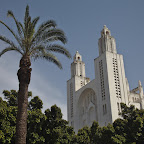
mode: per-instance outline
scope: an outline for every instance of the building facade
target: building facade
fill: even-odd
[[[76,133],[80,129],[85,126],[91,126],[94,120],[98,122],[100,126],[105,126],[109,123],[113,123],[115,119],[120,117],[118,113],[121,111],[120,103],[122,102],[128,105],[132,104],[139,109],[144,109],[144,103],[143,90],[140,80],[138,83],[138,87],[130,91],[128,81],[125,75],[123,56],[117,53],[116,47],[116,43],[114,37],[112,37],[109,29],[105,25],[101,33],[101,37],[98,42],[99,50],[99,56],[94,60],[95,74],[95,79],[91,81],[86,77],[85,68],[85,64],[82,60],[82,56],[77,51],[74,57],[73,63],[71,65],[71,79],[67,81],[67,109],[69,125],[73,127]]]

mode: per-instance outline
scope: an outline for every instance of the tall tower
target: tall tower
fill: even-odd
[[[90,80],[89,78],[86,78],[85,69],[85,64],[82,60],[82,56],[80,55],[78,51],[77,51],[73,59],[73,63],[71,65],[71,79],[67,81],[67,105],[68,117],[69,125],[74,126],[74,119],[73,119],[76,113],[75,110],[76,112],[75,104],[76,106],[75,99],[76,99],[75,96],[75,92],[79,90],[82,87],[87,84]]]
[[[115,119],[119,117],[118,113],[120,112],[120,103],[122,102],[128,104],[128,99],[127,86],[124,67],[123,56],[119,54],[117,54],[116,45],[115,39],[111,36],[110,30],[105,26],[101,32],[101,38],[100,38],[98,43],[99,49],[99,57],[95,59],[95,75],[97,82],[99,102],[101,105],[99,111],[103,112],[99,118],[99,121],[100,125],[106,125],[103,123],[108,122],[112,123]]]
[[[101,38],[100,38],[98,43],[99,47],[99,55],[100,55],[106,51],[113,53],[117,54],[115,53],[117,53],[116,47],[116,43],[115,40],[111,35],[110,31],[106,26],[105,24],[104,27],[102,31],[101,32]]]

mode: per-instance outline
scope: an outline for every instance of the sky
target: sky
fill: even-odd
[[[24,1],[16,0],[0,0],[0,19],[8,25],[15,30],[15,24],[12,19],[7,17],[7,11],[12,10],[16,18],[23,23],[23,19],[26,6],[28,4],[30,8],[30,15],[33,17],[40,16],[40,20],[38,25],[47,20],[55,20],[58,28],[62,29],[65,33],[67,37],[68,41],[66,45],[64,45],[70,52],[73,57],[77,50],[82,56],[83,61],[86,65],[86,76],[92,80],[95,78],[94,65],[94,60],[98,55],[98,40],[100,37],[100,33],[105,24],[110,30],[112,36],[116,39],[117,51],[118,53],[123,55],[126,75],[129,81],[130,89],[136,88],[138,84],[138,80],[141,80],[143,87],[144,85],[144,44],[143,46],[144,38],[144,1],[142,0],[134,1],[136,0],[120,0],[122,1],[114,0],[53,0],[22,0]],[[53,64],[45,61],[40,60],[36,61],[32,61],[32,73],[31,82],[28,90],[33,92],[33,96],[39,96],[42,100],[44,104],[43,111],[48,108],[55,104],[61,108],[63,114],[63,118],[67,120],[67,80],[69,80],[71,76],[70,71],[70,65],[74,59],[67,59],[64,55],[56,54],[63,66],[63,71]],[[19,67],[19,61],[21,57],[20,55],[14,52],[8,52],[0,58],[0,96],[4,96],[2,94],[3,90],[9,90],[13,89],[18,90],[17,71]],[[15,40],[12,36],[4,26],[0,24],[0,35],[6,36],[12,40]],[[5,44],[0,41],[0,51],[5,48]]]

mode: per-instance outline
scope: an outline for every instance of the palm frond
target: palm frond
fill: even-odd
[[[5,37],[0,35],[0,40],[1,40],[13,47],[16,47],[14,43],[12,41]]]
[[[32,24],[33,23],[29,23],[28,29],[27,32],[27,39],[26,39],[28,51],[31,49],[33,42],[32,44],[32,39],[34,35],[35,30]]]
[[[19,24],[24,34],[24,28],[21,22],[19,22]]]
[[[29,42],[31,42],[32,39],[35,31],[33,26],[30,22],[28,29],[27,34]]]
[[[25,48],[24,39],[25,38],[21,39],[21,43],[22,43],[21,47],[24,52],[25,52]],[[19,22],[19,24],[23,32],[23,35],[25,33],[24,28],[21,22]]]
[[[27,42],[29,36],[28,33],[31,26],[31,16],[29,14],[29,6],[27,5],[26,7],[24,19],[24,37]]]
[[[29,15],[29,6],[27,4],[26,8],[24,20],[24,24],[25,26],[26,27]]]
[[[9,10],[7,13],[8,18],[9,17],[12,17],[14,20],[16,24],[19,36],[21,37],[22,40],[23,38],[23,34],[22,36],[23,32],[19,23],[16,19],[12,11]]]
[[[61,41],[61,42],[65,44],[67,41],[67,39],[63,31],[59,29],[51,29],[45,32],[39,37],[37,39],[36,43],[39,44],[42,42],[42,43],[45,42],[46,43],[47,42],[51,42],[49,41],[54,39],[54,38]]]
[[[24,43],[26,53],[30,50],[31,44],[31,39],[33,38],[34,30],[33,26],[31,22],[31,17],[29,16],[26,21],[26,22],[24,26],[24,36],[23,45]]]
[[[50,45],[46,47],[46,50],[60,53],[65,55],[66,57],[71,58],[71,55],[67,49],[62,46],[57,44],[52,44],[54,45]]]
[[[41,52],[40,51],[45,49],[45,46],[41,45],[39,45],[31,49],[29,54],[32,55],[33,58],[34,55],[38,55],[36,54]]]
[[[41,36],[42,33],[48,29],[53,28],[51,27],[55,28],[56,26],[56,25],[55,21],[51,20],[49,20],[45,22],[40,25],[36,33],[35,34],[34,38],[33,39],[34,42],[36,38]]]
[[[61,69],[62,69],[62,65],[59,60],[58,60],[56,56],[55,57],[52,53],[48,53],[44,50],[41,50],[41,53],[40,53],[36,55],[35,54],[34,60],[36,60],[40,58],[44,59],[55,64]]]
[[[37,17],[33,19],[32,22],[33,27],[34,29],[37,23],[40,18],[41,17]]]
[[[31,17],[29,16],[27,20],[27,23],[25,25],[25,34],[24,32],[25,39],[28,39],[29,36],[28,33],[31,26]]]
[[[67,38],[65,36],[59,35],[54,35],[50,37],[48,37],[45,41],[44,39],[44,43],[50,43],[55,41],[59,41],[63,43],[63,44],[67,43]]]
[[[21,54],[23,55],[23,54],[18,48],[12,47],[8,47],[6,48],[0,52],[0,57],[5,53],[9,51],[13,51],[12,50],[16,51]]]
[[[52,29],[51,29],[47,31],[44,32],[43,35],[49,35],[47,36],[55,34],[59,35],[63,35],[64,36],[65,35],[63,30],[55,28],[54,28]]]
[[[45,31],[45,29],[54,28],[56,27],[56,25],[55,21],[51,20],[49,20],[47,21],[42,23],[39,27],[37,32],[40,33],[38,32]]]
[[[12,34],[15,38],[19,44],[21,47],[22,45],[20,39],[18,37],[9,26],[7,26],[4,22],[0,21],[0,23],[4,25]]]

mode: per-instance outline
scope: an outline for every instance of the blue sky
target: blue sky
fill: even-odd
[[[138,80],[141,80],[144,86],[144,48],[143,44],[144,40],[144,1],[142,0],[135,1],[135,0],[120,1],[112,0],[89,0],[43,0],[44,1],[36,0],[26,0],[22,1],[18,0],[7,0],[3,1],[1,0],[0,11],[0,19],[10,26],[15,30],[15,25],[11,18],[7,18],[6,14],[8,10],[12,10],[18,20],[22,21],[27,3],[30,7],[30,13],[32,17],[40,16],[39,24],[44,21],[52,19],[56,21],[58,28],[63,29],[68,39],[68,42],[65,46],[70,52],[74,57],[75,52],[79,51],[83,58],[83,60],[86,64],[86,74],[91,80],[94,79],[94,60],[98,55],[98,40],[100,37],[100,32],[105,24],[111,31],[111,35],[116,38],[117,49],[118,53],[123,55],[124,57],[126,76],[128,79],[130,85],[130,89],[138,86]],[[44,109],[49,108],[51,105],[56,104],[61,107],[65,120],[67,116],[67,105],[66,107],[67,99],[66,82],[70,77],[70,65],[72,61],[61,55],[57,55],[63,65],[63,70],[60,70],[53,64],[40,60],[32,63],[32,74],[31,83],[29,88],[33,93],[34,96],[37,95],[43,100],[44,104]],[[9,52],[0,58],[0,94],[5,89],[14,89],[18,90],[18,82],[16,73],[17,73],[20,57],[21,56],[13,52]],[[12,35],[4,28],[4,26],[0,25],[0,33],[12,39],[13,39]],[[4,49],[4,43],[0,42],[0,50]]]

